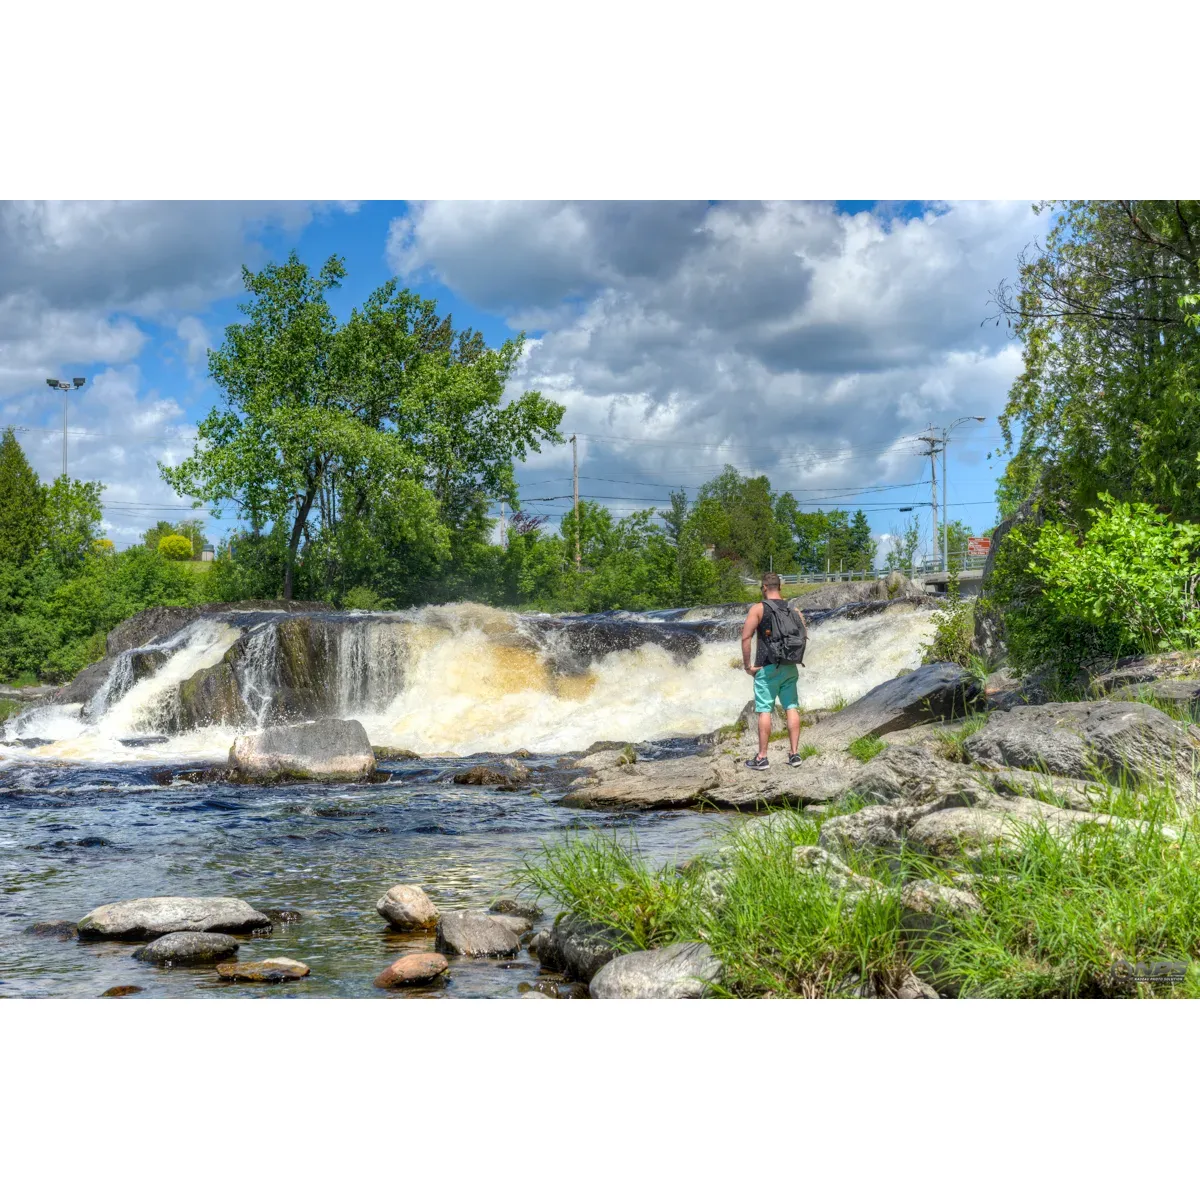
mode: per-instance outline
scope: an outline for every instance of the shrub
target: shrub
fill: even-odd
[[[1104,494],[1099,509],[1088,510],[1094,522],[1085,533],[1064,522],[1048,522],[1035,531],[1015,527],[998,550],[991,594],[1003,610],[1010,657],[1017,670],[1052,668],[1061,683],[1073,679],[1082,667],[1125,654],[1194,646],[1200,633],[1200,611],[1194,591],[1200,578],[1196,558],[1200,545],[1200,529],[1191,524],[1175,523],[1146,504],[1121,504]]]
[[[957,564],[952,562],[948,575],[946,603],[933,614],[934,635],[931,641],[923,646],[922,663],[951,662],[966,667],[970,665],[974,630],[974,605],[961,597]]]
[[[183,561],[190,560],[193,556],[193,547],[190,539],[178,534],[170,534],[161,538],[157,545],[158,552],[168,559],[176,561]]]
[[[383,599],[371,588],[367,586],[355,586],[346,591],[341,600],[341,607],[346,610],[354,609],[372,611],[379,611],[390,607],[390,602]]]
[[[879,737],[872,735],[866,735],[857,739],[847,747],[848,752],[862,763],[866,763],[886,749],[886,743]]]

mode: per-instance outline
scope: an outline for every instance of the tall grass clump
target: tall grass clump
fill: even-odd
[[[1034,825],[1021,831],[1019,849],[983,867],[972,886],[983,907],[979,913],[948,916],[946,934],[935,947],[941,971],[956,980],[962,994],[983,997],[1094,997],[1148,994],[1200,997],[1200,928],[1200,819],[1193,816],[1180,828],[1164,829],[1163,816],[1171,811],[1162,791],[1141,806],[1141,826],[1082,824],[1067,837]],[[1121,963],[1149,963],[1157,961],[1180,962],[1188,968],[1184,981],[1169,985],[1136,984],[1121,968]],[[913,965],[919,974],[924,966],[919,953]]]
[[[849,744],[847,748],[848,753],[862,763],[866,763],[886,749],[886,743],[879,737],[872,735],[864,735]]]
[[[963,745],[966,739],[986,725],[989,713],[981,712],[968,717],[959,728],[953,731],[943,731],[936,734],[936,739],[941,756],[952,762],[966,763],[967,759]]]

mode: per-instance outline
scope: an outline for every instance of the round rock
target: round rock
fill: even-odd
[[[433,928],[438,924],[439,911],[420,886],[400,884],[391,888],[376,904],[377,912],[395,928],[402,930],[413,930]]]
[[[509,896],[503,896],[496,899],[487,911],[492,914],[509,914],[535,921],[543,915],[543,911],[534,903]]]
[[[377,976],[374,982],[376,987],[386,988],[412,986],[429,983],[448,970],[449,962],[443,955],[431,952],[403,955]]]
[[[165,935],[134,952],[132,958],[162,966],[187,965],[214,962],[236,957],[240,945],[233,936],[217,933],[177,932]]]

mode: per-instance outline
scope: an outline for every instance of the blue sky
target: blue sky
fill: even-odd
[[[7,204],[0,207],[0,422],[13,425],[42,477],[57,475],[61,459],[61,403],[44,385],[46,376],[86,375],[90,385],[70,400],[70,473],[104,482],[108,532],[118,545],[129,545],[155,519],[185,516],[187,505],[157,479],[156,461],[179,461],[199,419],[219,400],[205,376],[204,352],[238,316],[239,270],[297,251],[313,267],[334,253],[344,256],[349,275],[333,301],[342,314],[394,274],[494,343],[525,329],[531,340],[513,389],[536,388],[568,406],[563,431],[580,433],[581,494],[606,500],[617,515],[665,501],[671,485],[694,489],[728,462],[791,490],[808,506],[863,507],[882,539],[904,521],[897,508],[929,499],[929,468],[912,439],[927,426],[979,414],[987,424],[961,426],[950,453],[950,515],[979,530],[992,524],[997,416],[1020,362],[1016,346],[986,323],[988,293],[1042,229],[1028,204],[847,203],[300,203]],[[518,473],[527,507],[557,522],[570,489],[570,449],[564,445],[532,458]],[[214,538],[232,522],[208,521]],[[928,537],[929,508],[917,508]]]

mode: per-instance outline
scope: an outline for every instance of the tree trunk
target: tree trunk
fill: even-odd
[[[316,484],[309,489],[300,508],[291,534],[285,566],[284,587],[284,599],[290,601],[293,597],[293,571],[297,548],[316,494]]]

